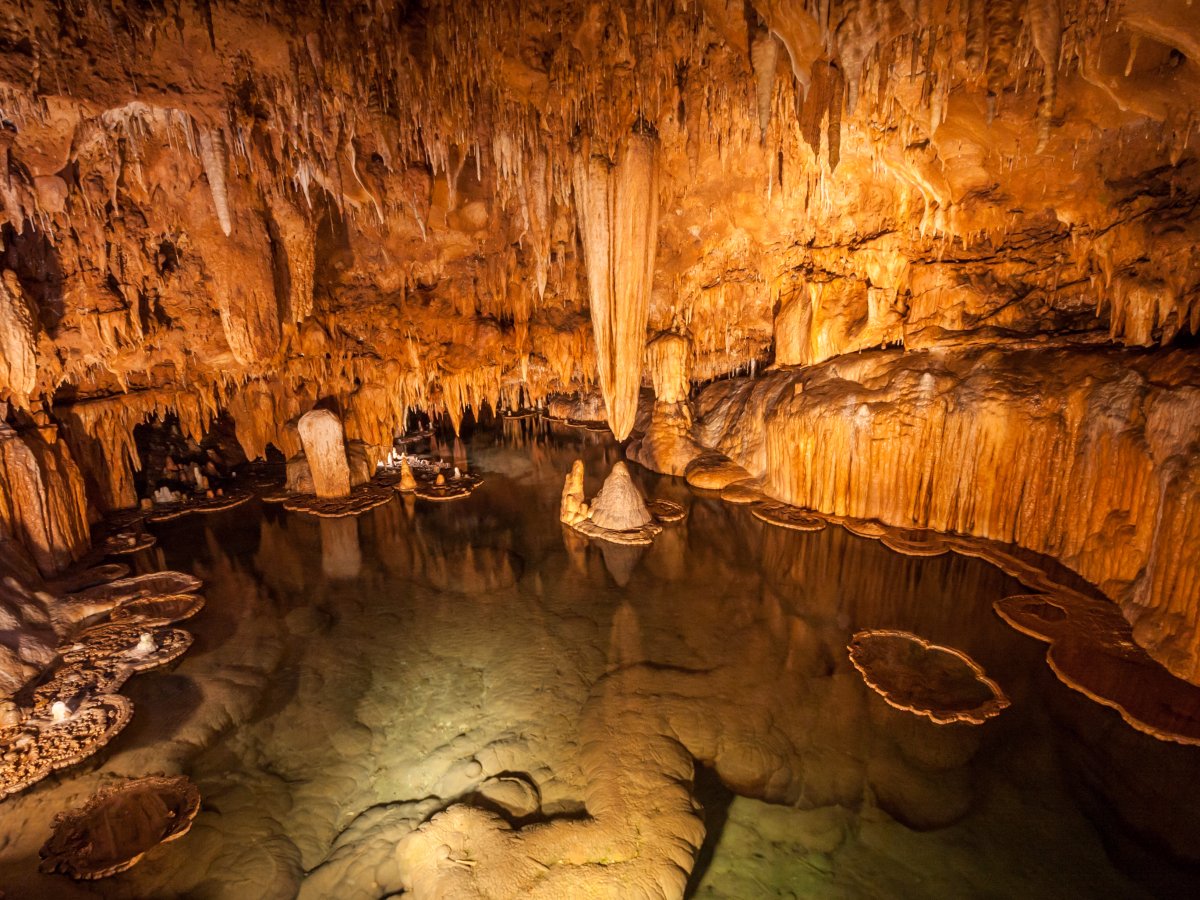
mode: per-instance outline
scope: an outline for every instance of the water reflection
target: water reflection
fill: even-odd
[[[321,518],[319,521],[322,552],[322,571],[328,579],[354,579],[360,574],[362,567],[362,555],[359,540],[358,517],[346,517],[344,518]]]
[[[402,496],[358,519],[319,520],[270,507],[181,522],[161,534],[158,563],[202,573],[210,603],[196,621],[197,645],[169,679],[135,699],[146,739],[115,747],[100,773],[184,770],[200,783],[206,802],[193,834],[116,879],[90,887],[88,896],[376,897],[412,882],[394,848],[436,811],[481,796],[489,779],[522,779],[542,805],[534,818],[561,819],[539,837],[512,830],[488,808],[499,847],[605,847],[618,854],[630,826],[643,835],[637,865],[670,864],[709,828],[709,868],[691,883],[697,896],[886,895],[1138,895],[1107,855],[1160,872],[1157,891],[1173,890],[1192,876],[1179,862],[1199,859],[1195,778],[1200,751],[1158,744],[1057,683],[1043,662],[1045,647],[1012,631],[992,614],[991,603],[1018,585],[975,558],[906,558],[836,527],[808,534],[768,526],[740,507],[694,497],[676,480],[636,471],[647,493],[685,503],[689,515],[646,548],[598,546],[557,522],[559,491],[572,459],[585,456],[593,495],[620,449],[586,431],[508,420],[496,441],[483,434],[459,450],[486,483],[467,501],[434,505]],[[862,628],[901,628],[969,653],[1005,688],[1014,706],[984,726],[940,726],[889,707],[865,686],[845,656],[850,634]],[[35,832],[61,802],[66,780],[0,806],[0,831],[9,833],[15,816]],[[701,816],[688,787],[697,761],[739,797]],[[22,873],[20,852],[0,848],[0,880],[35,896],[61,883]],[[476,824],[484,808],[454,815]],[[186,696],[184,722],[169,709]]]

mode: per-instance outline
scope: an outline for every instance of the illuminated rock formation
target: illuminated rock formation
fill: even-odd
[[[591,503],[589,519],[598,527],[614,531],[623,531],[641,528],[651,523],[653,519],[646,507],[642,494],[634,484],[625,463],[617,461],[607,477],[601,489]]]
[[[8,394],[19,405],[27,405],[36,387],[37,373],[36,345],[33,317],[18,280],[13,272],[6,270],[0,272],[0,350],[0,392]]]
[[[690,342],[683,335],[667,332],[654,337],[646,347],[646,357],[655,395],[655,401],[650,420],[643,433],[636,435],[627,450],[628,457],[653,470],[681,476],[691,461],[704,451],[692,438],[693,420],[688,400],[691,374],[690,358],[691,352]]]
[[[0,24],[0,541],[36,561],[0,627],[0,693],[30,675],[49,640],[25,636],[83,622],[132,586],[43,600],[38,582],[82,557],[92,515],[131,510],[155,491],[139,445],[148,430],[170,427],[198,445],[224,425],[249,459],[287,460],[289,488],[321,497],[307,511],[334,516],[408,499],[361,484],[411,423],[463,434],[501,409],[545,409],[556,418],[606,422],[632,460],[741,502],[765,497],[833,516],[905,553],[944,554],[948,543],[904,529],[962,532],[1051,554],[1117,602],[1139,645],[1178,676],[1200,684],[1200,265],[1200,18],[1193,0],[607,2],[485,0],[430,3],[187,0],[166,4],[9,0]],[[617,892],[623,871],[648,895],[680,893],[701,831],[687,788],[693,762],[732,753],[679,721],[634,722],[620,699],[652,676],[635,670],[612,678],[614,726],[647,732],[629,761],[612,748],[587,748],[592,782],[584,853],[567,827],[527,836],[477,809],[448,811],[408,873],[421,894],[449,893],[472,875],[461,834],[520,862],[501,887],[529,894],[547,867],[569,856],[572,874],[551,873],[541,890],[563,897],[583,884],[582,866]],[[564,486],[561,513],[570,542],[591,529],[643,547],[663,520],[619,463],[594,505],[586,504],[581,467]],[[355,532],[330,526],[323,560],[332,578],[356,571]],[[669,554],[606,549],[612,580],[630,584]],[[866,777],[846,781],[893,810],[905,786]],[[759,507],[766,520],[812,531],[820,517]],[[484,585],[505,583],[506,547],[475,573]],[[941,822],[937,799],[908,812],[914,822]],[[473,583],[474,564],[443,583]],[[763,524],[770,545],[790,532]],[[784,802],[801,796],[788,773]],[[463,495],[452,483],[425,496]],[[644,828],[648,850],[627,837]]]
[[[38,429],[19,434],[0,419],[0,540],[11,539],[22,545],[45,576],[53,575],[81,557],[89,547],[89,531],[85,516],[86,506],[82,479],[66,444],[54,436],[56,429],[48,428],[49,439]]]
[[[589,518],[590,511],[585,500],[583,480],[584,480],[584,465],[583,460],[577,458],[572,465],[572,469],[565,479],[560,508],[560,520],[565,524],[573,526],[582,522]]]
[[[336,414],[327,409],[317,409],[304,414],[299,421],[299,430],[305,457],[313,485],[313,491],[319,498],[336,498],[349,496],[351,487],[351,480],[342,425]]]
[[[618,440],[627,438],[633,427],[641,381],[643,351],[654,273],[658,218],[658,183],[655,141],[637,133],[624,141],[615,163],[590,153],[588,147],[574,165],[573,178],[580,233],[586,261],[590,305],[599,381],[605,399],[610,427]]]

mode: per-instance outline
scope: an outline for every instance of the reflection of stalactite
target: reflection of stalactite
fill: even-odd
[[[618,440],[624,440],[631,432],[636,414],[655,257],[658,210],[658,188],[655,140],[639,133],[626,139],[615,166],[585,151],[575,160],[574,183],[580,230],[587,264],[590,303],[600,384],[608,412],[609,424]]]

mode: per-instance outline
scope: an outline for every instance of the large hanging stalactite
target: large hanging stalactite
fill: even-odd
[[[637,407],[657,241],[658,207],[658,184],[655,138],[645,134],[635,134],[624,140],[615,165],[585,149],[576,159],[573,178],[579,226],[585,254],[591,311],[600,384],[607,408],[609,425],[619,441],[627,438],[632,430]]]

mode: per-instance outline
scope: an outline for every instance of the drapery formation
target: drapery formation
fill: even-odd
[[[632,430],[637,407],[656,252],[658,216],[658,188],[655,139],[637,133],[625,140],[615,164],[584,149],[576,159],[573,176],[578,220],[584,252],[599,379],[611,429],[619,441],[627,438]]]

